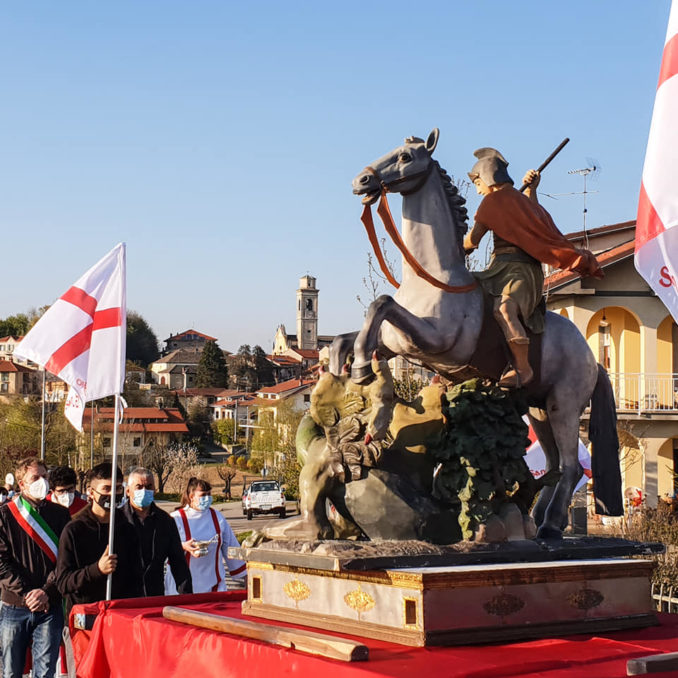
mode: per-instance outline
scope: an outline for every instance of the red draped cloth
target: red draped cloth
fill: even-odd
[[[558,229],[549,214],[543,207],[509,185],[484,197],[475,216],[475,220],[498,235],[499,237],[520,248],[539,261],[557,268],[576,271],[585,276],[603,277],[602,271],[594,255],[588,250],[576,248]]]
[[[165,620],[162,616],[162,605],[173,605],[243,619],[240,610],[244,592],[225,592],[190,596],[126,600],[74,607],[73,613],[98,611],[99,615],[91,633],[72,630],[79,678],[127,678],[136,675],[148,678],[280,678],[288,676],[334,678],[411,678],[419,676],[434,676],[440,678],[503,678],[511,676],[556,678],[578,676],[601,678],[625,676],[627,659],[678,650],[678,615],[659,614],[661,626],[635,630],[492,645],[437,648],[415,648],[368,639],[361,639],[369,648],[371,658],[367,662],[345,663]],[[661,676],[677,676],[678,671]],[[243,617],[250,620],[266,622],[252,617]]]

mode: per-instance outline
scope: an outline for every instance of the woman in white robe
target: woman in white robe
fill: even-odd
[[[246,577],[246,566],[244,561],[228,558],[228,548],[239,544],[230,526],[222,514],[211,507],[212,499],[210,482],[192,476],[182,498],[182,507],[170,514],[175,520],[192,578],[193,594],[226,590],[226,580],[225,561],[231,577],[238,579]],[[165,578],[165,595],[177,595],[176,585],[168,567]],[[198,542],[203,542],[202,549]]]

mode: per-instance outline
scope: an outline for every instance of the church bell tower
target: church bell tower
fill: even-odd
[[[297,347],[303,349],[318,350],[318,336],[317,332],[318,316],[318,295],[319,291],[316,287],[316,279],[308,274],[300,278],[300,285],[297,291]]]

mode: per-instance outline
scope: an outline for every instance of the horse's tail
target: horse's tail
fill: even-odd
[[[596,509],[596,513],[613,516],[623,515],[622,485],[619,458],[619,443],[617,431],[617,420],[615,400],[610,380],[604,368],[599,363],[597,380],[591,399],[591,405],[589,429],[589,437],[592,447],[592,471]]]

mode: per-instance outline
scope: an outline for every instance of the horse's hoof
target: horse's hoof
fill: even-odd
[[[545,525],[543,525],[538,528],[537,533],[537,539],[552,540],[562,540],[563,538],[562,531],[556,528]]]
[[[374,374],[370,362],[359,365],[353,364],[351,370],[351,380],[358,384],[366,384],[374,378]]]

